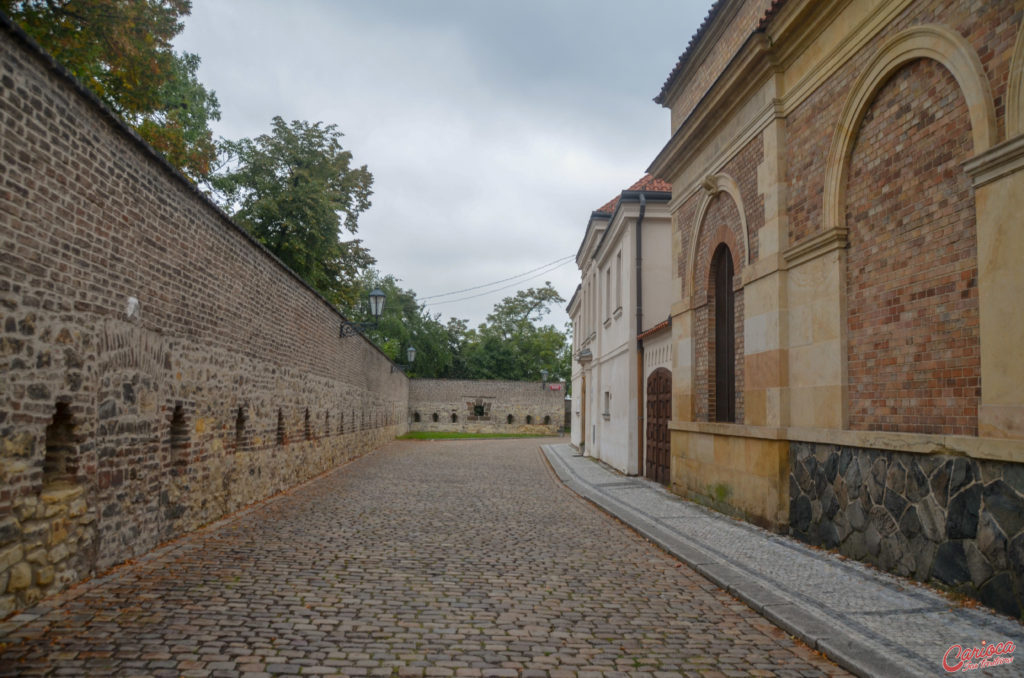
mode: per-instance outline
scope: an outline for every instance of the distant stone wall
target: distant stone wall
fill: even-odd
[[[869,562],[886,570],[923,581],[932,580],[948,585],[1016,618],[1024,608],[1024,470],[1021,465],[936,454],[923,455],[810,443],[792,443],[790,455],[790,529],[795,536],[810,543],[836,549],[844,555]]]
[[[539,433],[557,434],[562,428],[565,415],[565,385],[560,383],[544,384],[536,382],[453,380],[414,379],[409,382],[408,426],[411,431],[443,431],[489,433]]]
[[[341,315],[251,239],[0,17],[0,368],[0,618],[88,576],[359,456],[406,430],[408,381],[379,350],[361,338],[340,338]]]

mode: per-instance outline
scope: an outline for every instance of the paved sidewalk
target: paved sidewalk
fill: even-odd
[[[941,663],[944,654],[953,643],[970,648],[1012,639],[1018,648],[1024,647],[1024,625],[987,610],[960,607],[927,588],[756,527],[729,518],[677,497],[658,484],[641,478],[623,476],[590,458],[580,456],[568,444],[551,444],[542,448],[563,483],[661,546],[783,628],[855,674],[866,676],[915,676],[946,675]],[[971,676],[1024,676],[1024,650],[1019,650],[1012,664],[967,672]]]

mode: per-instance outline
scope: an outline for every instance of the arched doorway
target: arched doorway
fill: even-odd
[[[711,361],[714,371],[714,378],[709,380],[709,390],[713,389],[709,398],[709,420],[720,422],[736,422],[735,325],[735,294],[733,290],[733,267],[732,256],[728,247],[723,243],[718,246],[712,259],[711,282],[714,291],[709,296],[714,301],[713,318],[713,327]]]
[[[663,484],[670,483],[670,446],[668,424],[671,414],[672,374],[667,368],[658,368],[647,378],[646,454],[645,467],[645,477]]]

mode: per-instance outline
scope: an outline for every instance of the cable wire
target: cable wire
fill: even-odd
[[[428,300],[462,293],[496,285],[523,277],[552,265],[557,264],[563,265],[570,260],[575,258],[575,255],[568,255],[567,257],[563,257],[538,267],[508,278],[456,291],[422,297],[417,300],[421,302]]]
[[[547,274],[564,266],[571,262],[567,260],[547,270],[541,272],[529,278],[515,282],[509,285],[485,292],[456,299],[448,300],[437,302],[428,302],[423,304],[425,307],[460,302],[488,295],[514,287],[516,287],[523,283]]]

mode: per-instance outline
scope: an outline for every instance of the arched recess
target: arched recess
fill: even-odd
[[[720,193],[726,193],[731,197],[739,213],[741,236],[743,249],[742,262],[744,266],[749,265],[749,240],[745,215],[745,210],[738,183],[732,177],[725,174],[715,174],[707,177],[702,184],[705,191],[705,195],[697,211],[695,221],[696,227],[691,238],[687,272],[687,293],[692,297],[695,291],[696,273],[696,261],[700,237],[708,210],[713,199]]]
[[[830,147],[825,173],[823,197],[823,232],[845,228],[845,192],[849,160],[860,124],[876,93],[896,70],[908,62],[920,59],[931,59],[943,65],[955,78],[967,102],[972,130],[974,152],[977,156],[992,147],[997,141],[996,115],[990,86],[979,57],[968,41],[953,30],[941,25],[922,25],[907,29],[889,39],[871,58],[854,85],[844,107]]]
[[[1010,66],[1006,110],[1007,132],[1007,139],[1024,133],[1024,22],[1019,30]]]

